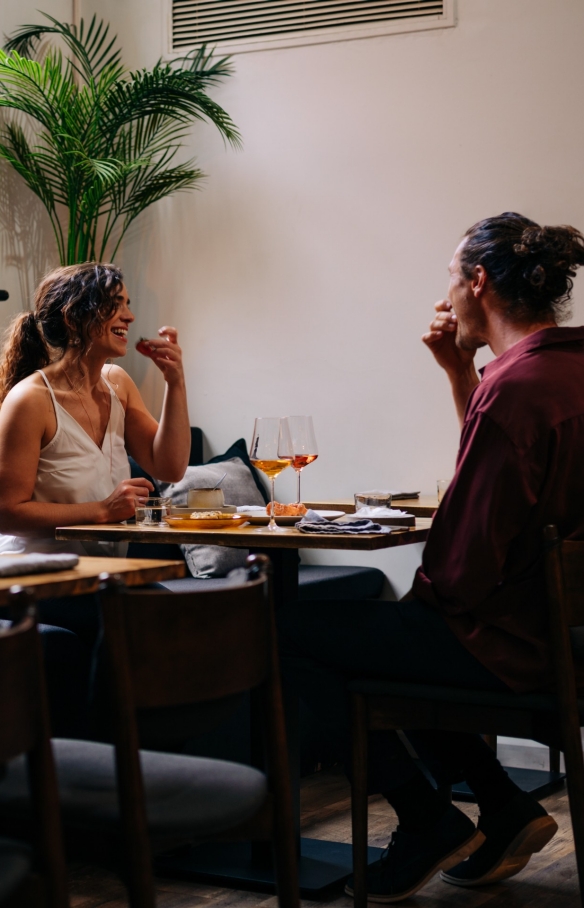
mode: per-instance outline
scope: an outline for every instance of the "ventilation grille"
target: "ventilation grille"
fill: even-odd
[[[378,26],[419,23],[423,28],[423,20],[430,17],[444,20],[449,0],[304,0],[200,0],[172,0],[172,48],[176,50],[202,44],[253,42],[272,39],[299,39],[297,43],[302,43],[302,36],[316,38],[332,29],[340,31],[352,27],[362,31],[368,26],[378,32]],[[453,24],[445,21],[444,25]]]

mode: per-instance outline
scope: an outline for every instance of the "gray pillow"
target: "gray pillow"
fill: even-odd
[[[240,458],[236,457],[218,463],[199,466],[188,466],[182,481],[173,484],[158,482],[161,495],[170,497],[174,506],[186,506],[188,490],[198,488],[213,488],[225,472],[228,473],[220,486],[223,490],[226,504],[238,506],[249,505],[266,505],[248,468]],[[181,545],[187,566],[193,577],[225,577],[231,570],[244,566],[248,553],[248,549],[206,545]]]

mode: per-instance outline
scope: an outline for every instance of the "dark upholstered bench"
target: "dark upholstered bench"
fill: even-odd
[[[350,599],[358,600],[378,598],[382,590],[384,575],[380,569],[355,566],[339,566],[299,565],[299,600],[319,600]],[[162,581],[159,586],[174,592],[186,592],[220,587],[225,582],[225,578],[217,578],[201,579],[190,576],[177,580]],[[139,554],[137,550],[129,553],[129,557],[146,557]]]

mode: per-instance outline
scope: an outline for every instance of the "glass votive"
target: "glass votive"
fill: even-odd
[[[170,510],[171,503],[171,499],[167,497],[150,497],[141,504],[136,506],[135,511],[135,521],[137,526],[167,526],[165,519]]]
[[[382,490],[374,490],[366,492],[356,493],[354,495],[355,510],[357,511],[362,507],[370,506],[375,507],[391,507],[392,496],[390,491]]]
[[[450,479],[437,479],[437,496],[439,505],[441,501],[448,488],[451,481]]]

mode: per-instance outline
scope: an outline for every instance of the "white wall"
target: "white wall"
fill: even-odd
[[[219,452],[242,434],[249,440],[255,415],[311,412],[314,417],[321,454],[303,476],[304,497],[343,497],[370,486],[415,487],[430,493],[437,477],[451,475],[457,446],[457,428],[446,383],[420,342],[436,300],[446,292],[448,260],[464,229],[481,217],[513,208],[545,223],[570,223],[584,229],[584,117],[582,113],[584,6],[577,0],[459,0],[457,28],[235,56],[236,74],[213,93],[241,128],[244,151],[227,150],[210,126],[196,125],[191,150],[209,176],[205,190],[161,202],[137,222],[119,254],[137,316],[136,334],[149,334],[164,322],[178,325],[186,363],[192,423],[203,427],[212,452]],[[161,53],[163,0],[82,0],[83,11],[108,17],[120,35],[129,66],[149,66]],[[362,557],[327,554],[323,559],[380,564],[402,592],[419,558],[419,547]],[[5,0],[0,13],[1,30],[36,19],[36,2]],[[152,407],[160,405],[160,383],[136,353],[127,362]],[[6,260],[0,267],[0,283],[17,293],[16,270]],[[293,495],[293,474],[276,480],[280,498]],[[575,308],[577,323],[584,313],[584,294],[580,287]],[[46,9],[63,16],[63,3],[46,0]]]

